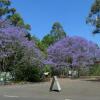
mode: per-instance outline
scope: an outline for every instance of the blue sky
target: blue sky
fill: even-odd
[[[70,36],[80,36],[85,38],[89,40],[91,40],[99,44],[100,46],[100,35],[95,35],[94,37],[91,33],[93,28],[85,23],[86,17],[87,17],[91,6],[94,1],[95,0],[12,0],[12,6],[16,8],[18,13],[20,13],[26,23],[30,24],[32,28],[31,33],[40,39],[42,39],[46,34],[50,32],[52,25],[55,22],[60,22],[64,29],[66,33]]]

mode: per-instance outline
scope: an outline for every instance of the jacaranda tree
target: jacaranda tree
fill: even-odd
[[[26,29],[21,27],[14,26],[11,21],[7,20],[2,20],[1,18],[0,23],[0,70],[3,71],[7,71],[5,72],[9,71],[13,72],[16,76],[20,73],[19,78],[27,80],[30,79],[31,81],[32,74],[33,74],[34,77],[34,73],[32,73],[31,74],[29,70],[28,72],[28,68],[32,72],[32,69],[37,68],[38,68],[40,71],[43,65],[43,61],[44,57],[42,53],[37,47],[35,44],[34,40],[29,40],[26,36],[28,33]],[[24,76],[25,75],[27,76]]]
[[[64,66],[74,68],[86,67],[94,64],[95,62],[96,61],[100,59],[100,48],[97,46],[98,45],[90,41],[85,40],[84,38],[78,37],[68,37],[67,35],[67,37],[59,41],[52,46],[51,45],[48,49],[48,64],[50,64],[54,66],[54,68],[58,69]]]

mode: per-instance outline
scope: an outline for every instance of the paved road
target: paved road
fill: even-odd
[[[59,79],[59,80],[62,90],[61,92],[49,92],[50,82],[34,84],[21,85],[11,86],[0,86],[0,100],[100,100],[100,82],[94,82],[90,81],[78,80],[62,79]]]

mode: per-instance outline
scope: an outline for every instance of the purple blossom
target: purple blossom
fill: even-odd
[[[34,40],[29,41],[27,37],[26,39],[26,36],[28,33],[25,28],[13,26],[9,20],[5,20],[7,21],[0,19],[0,60],[5,59],[3,58],[8,58],[12,56],[17,56],[17,51],[20,50],[22,51],[19,51],[23,54],[23,58],[21,59],[27,59],[31,61],[31,63],[42,60],[44,59],[44,57],[42,53],[37,47],[35,44]],[[7,63],[6,61],[5,63]],[[34,60],[35,58],[35,61]]]
[[[94,64],[97,59],[100,59],[100,48],[94,43],[90,41],[88,41],[83,38],[74,36],[75,37],[68,37],[67,35],[67,37],[57,42],[53,45],[48,48],[48,62],[50,61],[51,64],[55,63],[58,66],[64,66],[62,65],[67,66],[80,67],[84,67],[89,66]]]

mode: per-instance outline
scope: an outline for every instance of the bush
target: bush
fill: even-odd
[[[89,67],[83,67],[85,68],[80,68],[79,73],[80,76],[88,76],[89,74]]]
[[[51,69],[50,65],[44,65],[43,72],[49,72],[51,75]]]
[[[17,81],[24,81],[37,82],[42,81],[41,78],[41,74],[42,70],[40,69],[43,69],[39,67],[31,64],[28,62],[22,62],[21,64],[21,62],[15,66],[14,67],[13,71],[11,71],[15,74],[13,74],[14,76],[14,80]]]
[[[91,67],[90,71],[90,75],[99,76],[100,76],[100,64],[95,64],[95,65]]]
[[[63,78],[68,76],[68,70],[70,70],[66,67],[60,66],[62,67],[57,68],[59,69],[56,68],[56,70],[53,66],[51,69],[51,76],[57,75],[59,77],[63,77]]]

